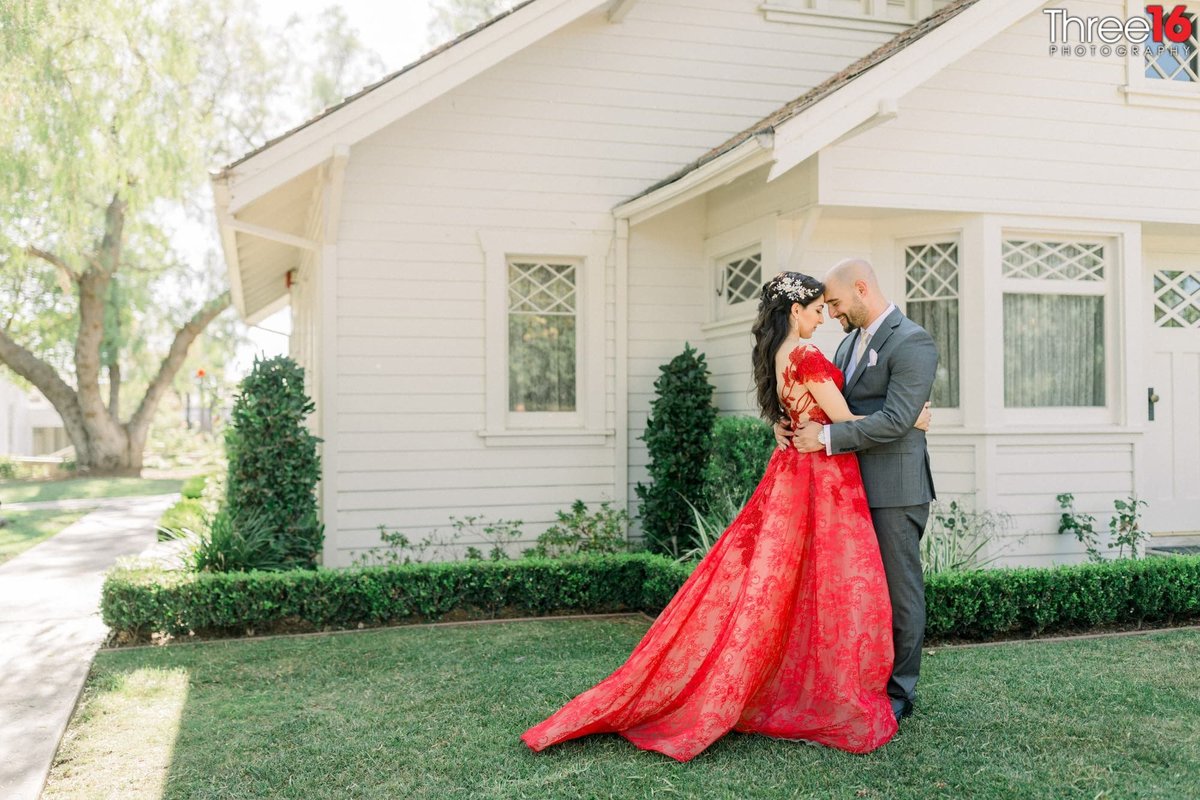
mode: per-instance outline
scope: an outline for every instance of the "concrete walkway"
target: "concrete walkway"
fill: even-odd
[[[74,498],[55,500],[3,503],[0,507],[0,515],[5,511],[32,510],[63,510],[97,508],[126,508],[131,501],[142,500],[157,500],[169,498],[175,500],[179,498],[179,493],[163,495],[153,495],[138,497],[104,498]]]
[[[112,499],[61,532],[0,566],[0,798],[7,800],[36,800],[44,784],[52,759],[71,715],[95,653],[108,631],[97,614],[103,575],[119,556],[139,554],[156,543],[155,522],[178,495]]]

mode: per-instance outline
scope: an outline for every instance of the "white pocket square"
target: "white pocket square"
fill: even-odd
[[[877,365],[878,356],[877,352],[872,348],[869,352],[868,363],[868,367]]]

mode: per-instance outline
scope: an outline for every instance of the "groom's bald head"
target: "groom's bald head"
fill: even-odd
[[[831,316],[839,321],[846,332],[865,326],[887,307],[888,303],[881,290],[877,276],[871,264],[863,258],[849,258],[835,264],[825,276],[825,300]]]

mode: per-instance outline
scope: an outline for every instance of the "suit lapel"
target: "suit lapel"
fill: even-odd
[[[857,365],[843,392],[844,396],[848,396],[868,367],[871,352],[882,353],[883,348],[903,319],[903,314],[896,308],[891,314],[889,314],[864,353],[862,362]],[[857,337],[854,344],[857,345]]]

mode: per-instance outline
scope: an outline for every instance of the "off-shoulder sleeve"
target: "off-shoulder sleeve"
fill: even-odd
[[[795,368],[796,381],[803,383],[813,382],[818,383],[829,381],[837,382],[838,370],[817,347],[810,345],[798,347],[791,353],[791,361]]]

